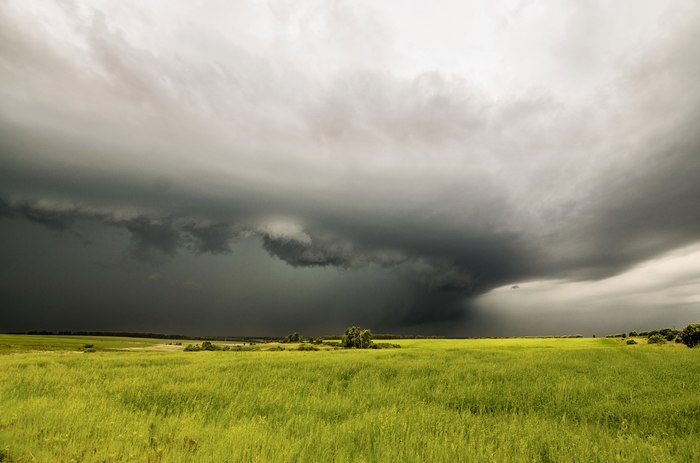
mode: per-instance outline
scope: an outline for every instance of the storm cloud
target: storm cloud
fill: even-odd
[[[339,330],[346,321],[373,323],[386,330],[433,330],[472,334],[486,323],[474,301],[498,287],[532,281],[605,281],[700,240],[700,60],[694,59],[700,34],[700,8],[693,3],[621,2],[613,6],[567,2],[497,6],[475,1],[437,11],[418,1],[400,7],[359,2],[286,2],[169,6],[107,1],[94,3],[7,2],[0,13],[0,227],[40,226],[35,239],[63,243],[78,236],[82,244],[60,259],[70,275],[73,256],[96,254],[91,240],[119,245],[128,255],[112,262],[126,273],[149,267],[179,275],[197,295],[171,305],[182,311],[194,306],[239,314],[242,325],[230,328],[244,333],[286,329],[272,322],[288,309],[288,319],[319,330]],[[244,277],[249,286],[278,294],[276,300],[226,294],[183,274],[179,256],[186,255],[211,279],[221,259],[238,260],[238,249],[258,248],[255,259],[274,258],[289,278],[337,278],[337,301],[304,301],[289,287],[254,273]],[[352,305],[360,275],[371,275],[386,283],[386,292],[370,290],[365,309]],[[17,279],[1,288],[6,307],[22,299]],[[40,246],[25,238],[6,237],[6,248]],[[155,295],[147,303],[154,325],[163,312]],[[123,283],[134,290],[125,304],[140,305],[139,283]],[[19,260],[4,264],[3,275],[20,275]],[[35,328],[9,320],[9,328]],[[36,307],[37,320],[46,311]]]

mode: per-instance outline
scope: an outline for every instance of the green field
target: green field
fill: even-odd
[[[0,335],[0,461],[29,462],[273,462],[346,461],[350,462],[557,461],[573,462],[650,461],[697,461],[700,457],[700,350],[672,344],[627,346],[614,339],[400,340],[401,349],[364,350],[199,352],[161,351],[116,351],[120,348],[156,348],[173,340]],[[95,344],[97,353],[81,353],[78,349],[85,343]]]

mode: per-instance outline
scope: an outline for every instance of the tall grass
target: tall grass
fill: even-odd
[[[20,353],[0,356],[0,453],[6,461],[267,462],[286,461],[573,461],[695,461],[700,453],[700,349],[676,349],[648,346],[624,346],[610,339],[512,339],[504,340],[400,340],[404,348],[369,351],[344,350],[311,352],[100,352],[89,354]]]

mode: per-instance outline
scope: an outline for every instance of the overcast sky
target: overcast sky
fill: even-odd
[[[269,1],[9,1],[0,8],[0,330],[124,330],[216,335],[282,335],[295,330],[307,335],[337,333],[353,323],[378,331],[462,336],[495,335],[594,334],[682,325],[700,321],[700,8],[697,0],[534,1]]]

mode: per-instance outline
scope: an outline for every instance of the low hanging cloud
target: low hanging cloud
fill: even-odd
[[[25,219],[60,232],[89,220],[128,232],[134,257],[162,266],[181,251],[202,255],[231,255],[233,242],[255,237],[269,254],[296,268],[327,268],[353,271],[376,266],[413,284],[413,305],[384,314],[401,325],[462,318],[471,298],[503,285],[543,279],[600,280],[700,239],[700,134],[700,62],[694,58],[700,34],[700,8],[690,1],[666,9],[639,6],[622,32],[611,12],[572,2],[547,8],[537,5],[492,12],[464,40],[493,39],[495,48],[474,54],[472,72],[455,61],[430,62],[430,54],[407,55],[410,22],[366,5],[251,5],[237,17],[232,10],[214,15],[204,8],[182,5],[161,14],[143,5],[44,4],[30,13],[24,3],[8,2],[0,10],[0,220]],[[580,32],[575,17],[593,17],[597,35]],[[532,64],[522,60],[521,49],[532,44]],[[444,41],[442,50],[461,50],[461,45]],[[563,23],[561,31],[545,27],[550,21]],[[316,24],[313,33],[302,24]],[[491,64],[500,55],[503,65]]]

